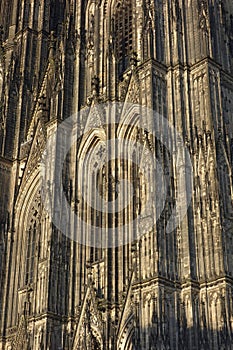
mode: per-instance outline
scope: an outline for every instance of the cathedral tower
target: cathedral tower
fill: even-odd
[[[0,5],[0,311],[0,350],[73,349],[134,350],[166,349],[233,349],[233,185],[232,180],[233,146],[233,4],[226,0],[22,0],[3,0]],[[77,139],[66,152],[73,131],[68,122],[71,116],[77,116]],[[43,182],[41,170],[46,148],[53,161],[46,167]],[[172,215],[179,219],[183,207],[187,207],[186,213],[167,230]],[[64,125],[66,129],[59,140],[59,133],[50,146],[51,136]],[[159,168],[163,174],[157,187],[152,180]],[[74,216],[64,215],[63,204],[68,203]],[[122,138],[126,143],[108,146],[111,139]],[[120,198],[128,205],[119,211]],[[62,183],[57,182],[58,172],[62,172]],[[132,153],[129,145],[140,145]],[[143,113],[144,107],[155,113]],[[167,124],[172,132],[168,135]],[[64,162],[59,163],[65,153]]]

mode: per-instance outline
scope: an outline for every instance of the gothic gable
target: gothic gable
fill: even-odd
[[[27,323],[26,319],[24,315],[22,315],[19,321],[18,329],[12,345],[12,350],[26,350],[27,348]]]
[[[140,103],[140,83],[136,72],[134,70],[128,87],[125,98],[125,103],[141,104]]]
[[[118,346],[117,344],[119,350],[123,350],[130,349],[132,345],[134,329],[135,319],[133,307],[133,300],[132,285],[134,277],[134,272],[133,272],[130,280],[123,307],[120,319],[120,321],[117,334],[118,341],[117,342]]]
[[[21,186],[24,186],[25,183],[28,182],[32,175],[35,171],[37,169],[39,170],[40,163],[42,154],[44,150],[46,137],[43,123],[39,120],[32,140],[30,143],[30,147],[28,155],[22,177],[21,182]]]
[[[76,330],[72,350],[83,350],[85,345],[87,349],[94,350],[103,350],[103,326],[102,321],[97,305],[97,300],[91,283],[87,288],[86,295],[83,302],[80,312]]]

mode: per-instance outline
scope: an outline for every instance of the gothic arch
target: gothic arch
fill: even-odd
[[[117,345],[117,350],[134,350],[133,338],[135,329],[134,328],[134,317],[132,313],[127,320],[120,333],[118,338]]]
[[[119,1],[115,2],[115,5],[113,9],[113,31],[115,43],[114,47],[115,51],[115,54],[117,62],[117,74],[120,75],[129,67],[130,63],[130,56],[133,50],[133,26],[132,1],[127,0],[125,1]]]
[[[137,108],[134,107],[129,110],[131,111],[127,111],[126,115],[125,115],[123,110],[123,117],[121,118],[117,132],[117,135],[119,139],[137,141],[135,138],[135,130],[137,133],[137,130],[140,126],[140,117]]]
[[[117,135],[120,140],[128,141],[128,144],[126,141],[126,147],[132,147],[131,153],[132,161],[138,168],[139,174],[140,173],[140,167],[143,167],[144,170],[148,169],[148,175],[152,176],[151,172],[153,170],[151,162],[152,155],[151,150],[151,136],[144,125],[140,125],[143,123],[146,124],[146,121],[142,121],[139,113],[138,108],[133,106],[129,111],[123,112],[123,117],[120,122],[117,132]],[[128,154],[126,159],[129,159],[128,149],[124,149],[124,144],[122,141],[123,147],[122,152],[127,152]],[[136,174],[134,171],[134,175]]]
[[[124,2],[123,0],[113,0],[107,1],[109,0],[104,0],[103,3],[103,5],[104,11],[106,15],[111,16],[108,18],[112,18],[111,17],[114,13],[115,9],[117,5]]]
[[[14,293],[14,297],[9,304],[9,311],[12,315],[12,320],[16,325],[18,321],[18,314],[22,314],[24,311],[31,312],[31,304],[29,298],[31,299],[27,291],[29,286],[25,286],[25,275],[26,267],[25,269],[27,255],[28,233],[28,225],[30,222],[30,217],[32,210],[36,208],[37,206],[36,202],[38,198],[40,190],[40,174],[37,168],[26,181],[24,186],[20,188],[15,207],[14,237],[14,240],[12,254],[14,258],[14,268],[12,265],[11,285],[11,289]],[[34,264],[33,258],[29,261]],[[34,266],[36,272],[36,263]]]
[[[27,222],[29,211],[34,201],[37,194],[40,190],[41,185],[40,178],[40,174],[39,169],[34,170],[23,188],[21,186],[18,198],[16,204],[16,212],[18,212],[18,214],[16,217],[15,227],[19,229],[20,228],[21,229],[25,228],[25,223]]]
[[[91,152],[97,144],[101,142],[105,142],[106,140],[106,135],[104,130],[102,129],[92,129],[86,134],[85,134],[81,142],[81,144],[79,148],[78,157],[78,159],[83,159],[90,149]]]
[[[107,34],[103,35],[104,48],[105,52],[103,59],[105,66],[111,64],[112,75],[113,79],[119,80],[122,75],[130,66],[130,60],[132,51],[136,51],[136,36],[133,13],[135,8],[135,1],[115,0],[103,1],[101,12],[100,28],[102,27]],[[121,47],[121,51],[117,52],[117,47]],[[108,84],[105,76],[104,80],[104,84]],[[121,31],[119,28],[121,25]]]
[[[25,285],[26,282],[30,283],[29,282],[24,273],[32,273],[32,271],[26,271],[26,260],[30,258],[31,260],[31,264],[35,262],[33,262],[35,251],[35,246],[30,248],[33,249],[30,254],[34,254],[29,257],[29,248],[28,244],[34,245],[38,239],[37,235],[40,222],[41,209],[40,194],[40,176],[39,171],[32,180],[27,183],[24,189],[19,197],[17,204],[16,209],[19,214],[15,223],[16,228],[18,245],[17,249],[18,253],[17,254],[19,261],[19,266],[21,266],[20,283],[21,287]],[[31,234],[31,243],[28,241]],[[30,282],[32,282],[32,275],[30,278]]]
[[[40,236],[41,214],[40,192],[39,191],[37,198],[35,198],[34,202],[31,208],[30,207],[30,212],[28,216],[28,220],[27,225],[25,241],[25,249],[26,247],[25,253],[24,270],[25,268],[24,275],[24,284],[27,285],[31,284],[33,281],[35,269],[35,263],[36,247],[39,236]]]
[[[100,194],[102,191],[104,194],[105,178],[105,165],[106,143],[106,136],[103,129],[94,129],[85,135],[81,143],[78,155],[78,174],[79,179],[78,186],[78,190],[80,201],[80,207],[85,208],[85,210],[82,214],[82,219],[85,223],[88,217],[91,224],[91,230],[90,235],[86,236],[87,241],[93,246],[94,241],[98,246],[96,239],[98,239],[103,215],[105,215],[101,211],[103,200]],[[90,247],[89,252],[91,261],[96,260],[101,257],[101,250]]]
[[[88,1],[86,8],[85,28],[86,44],[85,48],[82,49],[84,53],[85,61],[85,76],[86,76],[84,88],[85,89],[86,97],[90,97],[92,90],[92,80],[96,73],[96,61],[94,58],[98,49],[98,35],[96,35],[97,30],[99,25],[98,16],[98,8],[93,1]]]

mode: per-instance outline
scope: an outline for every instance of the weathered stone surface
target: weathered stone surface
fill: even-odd
[[[233,147],[233,6],[231,1],[223,0],[116,0],[112,1],[74,0],[2,0],[0,4],[0,311],[0,350],[43,349],[115,349],[119,350],[138,349],[144,350],[155,349],[233,349],[233,185],[232,181]],[[61,122],[81,110],[83,118],[78,121],[78,132],[85,135],[73,145],[65,162],[63,172],[63,188],[72,210],[93,227],[93,245],[100,228],[121,227],[141,215],[140,221],[126,232],[130,243],[114,248],[88,247],[65,236],[54,226],[41,200],[40,166],[42,153],[48,138]],[[151,116],[143,119],[138,109],[127,116],[130,127],[122,126],[124,115],[120,113],[120,123],[115,123],[114,114],[109,128],[106,113],[98,104],[108,101],[117,101],[137,104],[151,108],[167,119],[181,135],[191,157],[193,177],[191,185],[192,199],[187,214],[172,233],[166,232],[166,225],[176,203],[186,203],[188,187],[184,155],[177,144],[172,144],[169,149],[144,129],[158,127],[159,121]],[[113,201],[118,197],[121,179],[128,179],[133,185],[133,199],[125,211],[111,215],[89,207],[82,196],[78,184],[83,185],[97,206],[98,194],[106,200]],[[134,143],[140,143],[142,152],[131,155],[128,149],[122,145],[122,158],[106,163],[106,143],[114,135],[119,135]],[[154,173],[151,155],[160,162],[164,176],[158,189],[148,180]],[[59,209],[53,182],[54,174],[50,174],[52,179],[46,183],[47,198],[59,216]],[[166,191],[165,205],[155,225],[151,227],[151,219],[160,210],[156,206],[157,198]],[[90,233],[75,222],[68,222],[67,231],[74,227],[77,234],[85,236]],[[154,196],[156,203],[148,203],[149,194]],[[163,129],[165,125],[159,125],[163,137],[168,137]],[[124,201],[130,190],[124,185]],[[90,115],[88,108],[95,107],[95,114]],[[135,163],[144,167],[142,173]],[[147,205],[146,215],[141,214]],[[54,149],[61,151],[56,143]]]

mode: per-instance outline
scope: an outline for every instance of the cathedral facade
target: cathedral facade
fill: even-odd
[[[0,4],[0,350],[44,349],[91,350],[233,349],[233,58],[233,3],[227,0],[2,0]],[[124,140],[120,143],[111,143],[112,138]],[[75,115],[75,129],[69,121]],[[63,133],[59,139],[59,127]]]

